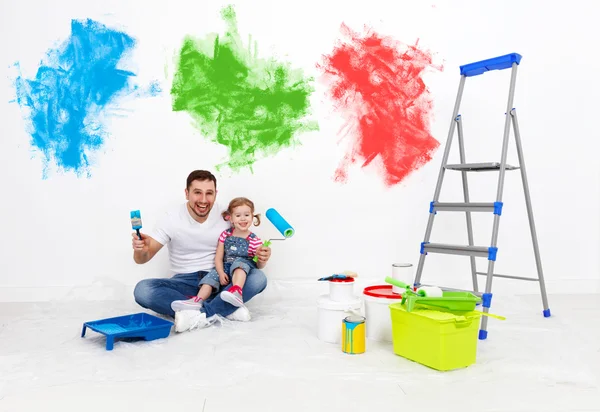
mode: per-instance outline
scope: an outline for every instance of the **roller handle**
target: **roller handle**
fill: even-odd
[[[267,240],[263,245],[263,246],[268,247],[271,245],[271,240]],[[258,261],[258,257],[259,256],[255,255],[252,260],[256,263]]]
[[[406,289],[410,289],[410,286],[398,280],[388,276],[388,277],[385,278],[386,283],[387,283],[391,284],[400,288]]]
[[[410,286],[410,285],[388,276],[385,279],[386,282],[393,285],[406,290],[406,294],[410,294],[419,296],[417,292],[414,292]]]
[[[423,291],[419,291],[419,290],[416,292],[407,284],[398,280],[388,276],[385,279],[386,282],[393,285],[406,290],[406,293],[421,297],[425,297],[425,292]]]

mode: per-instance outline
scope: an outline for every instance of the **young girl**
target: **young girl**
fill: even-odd
[[[218,290],[220,286],[226,286],[231,278],[233,286],[229,290],[221,292],[221,299],[237,307],[244,306],[242,290],[248,273],[254,268],[262,269],[265,265],[260,262],[255,263],[253,259],[258,248],[262,245],[262,241],[250,229],[253,224],[260,225],[260,216],[254,214],[254,203],[248,199],[241,196],[231,201],[228,208],[223,214],[223,218],[230,221],[232,226],[221,233],[218,241],[215,259],[215,268],[204,276],[200,281],[201,286],[197,296],[189,300],[174,301],[171,306],[174,311],[193,309],[198,309],[202,306],[202,302],[208,298],[214,290]]]

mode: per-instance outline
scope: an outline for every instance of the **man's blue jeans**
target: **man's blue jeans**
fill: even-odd
[[[171,303],[176,300],[185,300],[197,295],[199,288],[199,279],[208,272],[195,272],[187,274],[179,274],[167,279],[155,278],[141,280],[136,286],[134,290],[135,301],[141,306],[161,314],[174,317],[175,313],[171,308]],[[264,273],[258,269],[252,269],[247,276],[243,291],[243,299],[247,302],[266,288],[267,284],[267,279]],[[236,311],[236,307],[222,300],[220,294],[211,295],[203,305],[202,312],[206,313],[207,318],[216,314],[225,317]],[[220,290],[228,290],[232,285],[230,277],[230,283]]]

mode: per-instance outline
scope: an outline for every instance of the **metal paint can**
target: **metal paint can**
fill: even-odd
[[[366,331],[365,326],[366,318],[362,316],[353,315],[345,318],[342,324],[342,351],[349,354],[360,354],[365,352],[366,346]]]

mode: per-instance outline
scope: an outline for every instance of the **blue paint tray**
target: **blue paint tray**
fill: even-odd
[[[84,338],[87,328],[106,336],[106,350],[112,350],[116,338],[139,338],[148,341],[168,337],[174,323],[146,313],[139,313],[87,322],[84,322],[81,337]]]

